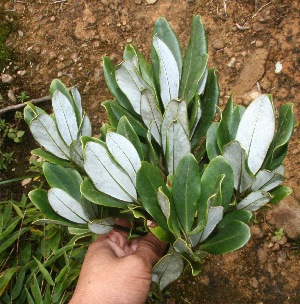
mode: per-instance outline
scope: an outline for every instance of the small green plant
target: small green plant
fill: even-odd
[[[88,244],[92,238],[91,233],[87,231],[71,231],[74,235],[72,237],[65,227],[51,223],[47,224],[39,223],[39,221],[42,216],[41,212],[23,195],[20,202],[12,200],[0,202],[0,301],[2,304],[23,303],[37,303],[41,304],[60,303],[67,303],[73,293],[74,287],[74,283],[80,271],[80,267]]]
[[[13,151],[9,153],[1,152],[0,150],[0,170],[3,169],[7,169],[7,165],[11,164],[13,161],[13,157],[14,153]]]
[[[22,91],[18,97],[17,95],[17,99],[23,103],[27,101],[30,97],[30,95],[29,97],[25,91]]]
[[[115,100],[103,102],[110,124],[103,124],[99,138],[91,137],[91,123],[82,108],[80,95],[76,88],[67,89],[59,80],[54,80],[50,87],[54,114],[49,115],[43,110],[29,103],[24,111],[24,117],[34,137],[45,149],[37,149],[31,152],[44,159],[43,172],[51,189],[47,191],[36,189],[29,194],[33,203],[42,210],[48,220],[74,227],[88,228],[93,232],[101,234],[113,229],[116,217],[126,218],[142,227],[144,233],[151,231],[160,239],[170,244],[169,251],[153,268],[153,284],[161,290],[180,276],[186,266],[190,266],[194,275],[200,272],[202,262],[207,254],[221,254],[238,249],[246,244],[250,237],[249,221],[253,212],[271,202],[282,198],[289,193],[288,188],[281,185],[284,178],[284,168],[282,164],[293,129],[293,104],[281,105],[277,124],[271,95],[261,95],[247,108],[234,104],[232,95],[223,111],[219,109],[220,121],[214,121],[219,102],[219,88],[215,70],[208,68],[208,57],[206,36],[200,16],[193,18],[190,41],[183,58],[177,36],[164,18],[159,18],[154,27],[150,64],[133,45],[126,45],[121,63],[115,67],[108,57],[104,57],[104,77]],[[156,222],[157,227],[147,227],[147,219]]]
[[[278,241],[280,241],[285,234],[284,235],[284,230],[285,229],[281,228],[273,233],[275,234],[275,235]]]
[[[15,118],[13,122],[9,123],[4,120],[6,119],[0,119],[0,147],[1,147],[6,137],[11,139],[16,143],[20,143],[25,133],[25,131],[23,130],[19,130],[19,125],[23,117],[22,113],[16,110],[15,114],[14,118]]]

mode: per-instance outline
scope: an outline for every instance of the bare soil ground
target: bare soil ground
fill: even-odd
[[[84,108],[92,119],[95,134],[106,117],[101,102],[112,97],[105,86],[102,68],[102,55],[109,55],[115,64],[121,61],[123,48],[128,43],[134,43],[148,58],[153,25],[158,16],[165,16],[178,35],[184,49],[188,42],[192,17],[197,14],[201,15],[206,28],[209,44],[210,67],[217,67],[221,92],[220,106],[224,105],[230,94],[235,92],[235,102],[246,105],[260,92],[273,94],[276,110],[283,103],[294,102],[295,118],[299,123],[300,79],[300,5],[299,0],[205,0],[201,1],[189,0],[130,0],[35,0],[13,1],[1,0],[2,12],[9,22],[17,23],[17,30],[10,34],[6,45],[15,52],[11,61],[0,73],[13,76],[13,82],[0,86],[0,109],[17,102],[13,98],[25,90],[32,99],[48,95],[48,89],[52,79],[59,77],[67,86],[76,86],[82,94]],[[293,188],[294,193],[277,206],[259,211],[252,225],[252,239],[247,246],[239,251],[221,256],[209,257],[204,264],[202,273],[197,277],[193,277],[188,273],[169,287],[166,303],[222,303],[229,304],[248,303],[259,304],[300,303],[300,203],[300,152],[299,148],[300,130],[296,127],[285,164],[287,179],[285,183]],[[30,152],[36,145],[26,128],[25,144],[15,147],[15,162],[6,173],[1,172],[1,180],[26,174]],[[25,190],[19,185],[13,184],[1,190],[1,199],[18,196]],[[274,235],[282,227],[285,235],[279,241]],[[275,66],[278,61],[283,65],[280,73],[275,73]],[[11,144],[7,142],[3,149],[11,149]],[[5,119],[11,119],[10,113]]]

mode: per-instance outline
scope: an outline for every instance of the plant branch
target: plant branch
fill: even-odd
[[[0,110],[0,116],[5,113],[12,111],[15,111],[24,108],[26,105],[26,103],[20,103],[20,104],[8,106],[8,107],[1,109]],[[50,101],[51,99],[50,95],[39,98],[30,100],[28,102],[35,104],[37,104],[43,102]]]

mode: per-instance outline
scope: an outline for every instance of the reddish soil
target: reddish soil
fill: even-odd
[[[49,86],[53,78],[59,78],[68,86],[76,86],[82,94],[84,108],[91,118],[95,134],[106,117],[100,102],[112,98],[105,84],[102,69],[102,56],[109,55],[115,64],[121,61],[124,46],[128,43],[134,43],[148,58],[153,25],[158,16],[165,16],[179,37],[183,48],[187,47],[192,17],[199,13],[206,28],[209,43],[210,67],[217,67],[221,92],[221,108],[231,93],[235,92],[235,102],[247,105],[260,92],[273,94],[276,109],[285,102],[294,102],[295,119],[299,123],[300,77],[300,4],[298,0],[246,0],[242,1],[226,0],[181,1],[175,0],[158,0],[151,4],[144,0],[65,0],[49,1],[35,0],[15,1],[1,0],[2,10],[9,21],[17,24],[17,29],[8,37],[7,46],[15,52],[12,61],[0,72],[14,76],[13,83],[1,86],[0,109],[16,103],[6,95],[10,89],[16,97],[24,90],[32,99],[48,95]],[[233,304],[244,303],[259,304],[300,303],[299,255],[300,251],[300,164],[299,151],[300,129],[296,127],[285,162],[287,178],[285,184],[293,188],[294,193],[277,206],[258,211],[252,225],[252,240],[241,250],[221,256],[209,257],[204,264],[202,273],[197,277],[192,277],[188,272],[167,290],[167,303],[218,303]],[[27,174],[29,149],[37,147],[26,128],[26,145],[14,145],[15,162],[6,173],[1,172],[1,180]],[[4,189],[0,199],[12,197],[17,199],[25,188],[15,184]],[[274,235],[282,227],[285,234],[279,241]],[[275,73],[276,62],[283,64],[280,73]],[[11,143],[7,142],[2,149],[11,149]],[[5,119],[11,119],[10,113]]]

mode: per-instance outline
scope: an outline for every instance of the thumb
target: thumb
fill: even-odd
[[[139,256],[146,260],[146,262],[152,265],[153,266],[163,255],[167,247],[167,243],[165,243],[159,240],[155,235],[150,232],[147,236],[143,237],[139,243],[134,254]]]

